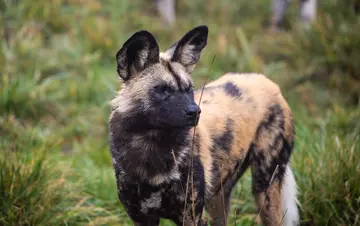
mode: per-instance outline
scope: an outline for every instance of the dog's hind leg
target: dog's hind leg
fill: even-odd
[[[299,225],[299,218],[297,206],[296,192],[297,194],[296,184],[291,169],[287,164],[285,174],[282,179],[276,176],[270,177],[270,175],[263,177],[264,174],[260,173],[260,170],[255,168],[253,170],[253,192],[255,199],[263,225],[268,226],[277,226],[281,225],[288,226],[295,226]],[[271,185],[265,186],[261,185],[266,183],[269,179]],[[274,170],[274,175],[278,173],[278,170]]]
[[[295,226],[299,224],[299,218],[297,206],[297,190],[296,183],[289,164],[290,156],[292,152],[294,142],[293,141],[294,133],[290,115],[286,110],[275,104],[270,107],[266,117],[258,127],[254,141],[250,148],[251,160],[252,182],[252,189],[263,225],[268,226],[276,226],[280,225],[291,226]]]

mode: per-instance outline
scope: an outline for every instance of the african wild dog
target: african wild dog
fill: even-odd
[[[285,211],[284,225],[297,225],[299,220],[296,202],[296,184],[289,163],[290,156],[294,145],[294,131],[292,114],[277,85],[261,74],[247,74],[229,73],[206,85],[201,101],[201,111],[197,104],[200,98],[201,90],[194,92],[190,75],[199,59],[203,48],[207,45],[208,31],[207,26],[199,26],[190,31],[163,53],[159,52],[158,44],[152,34],[146,31],[139,31],[127,40],[116,56],[118,74],[124,82],[118,94],[110,103],[112,109],[109,121],[109,130],[111,151],[117,182],[119,199],[135,225],[159,225],[159,218],[169,218],[179,225],[205,225],[203,210],[209,212],[211,225],[225,225],[227,220],[231,190],[247,168],[251,167],[253,193],[264,225],[279,225]]]

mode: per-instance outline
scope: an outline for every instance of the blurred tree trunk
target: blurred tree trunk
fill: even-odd
[[[302,22],[307,23],[311,23],[315,20],[317,12],[317,0],[300,0],[300,18]]]
[[[272,17],[270,23],[272,29],[276,29],[282,26],[282,25],[284,21],[285,13],[290,3],[294,0],[272,0],[271,7],[272,13]],[[307,24],[311,23],[315,20],[316,16],[317,8],[317,0],[299,0],[300,2],[300,19],[303,23]]]
[[[176,18],[175,11],[175,0],[155,0],[157,10],[162,19],[168,26],[172,26],[175,22]]]

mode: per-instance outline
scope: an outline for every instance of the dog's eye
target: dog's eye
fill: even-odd
[[[166,85],[158,85],[154,87],[155,91],[160,94],[170,94],[172,91],[171,87],[170,87]]]

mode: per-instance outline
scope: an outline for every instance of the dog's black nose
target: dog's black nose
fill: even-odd
[[[190,117],[195,119],[201,112],[201,110],[199,106],[195,104],[191,104],[193,105],[189,105],[187,109],[185,110],[187,115]]]

